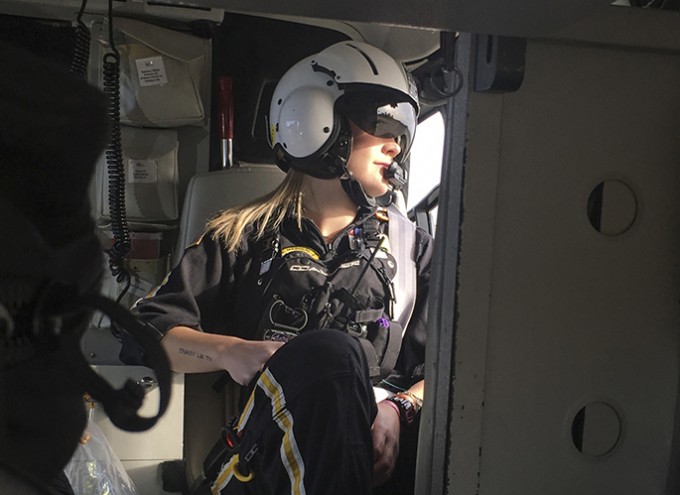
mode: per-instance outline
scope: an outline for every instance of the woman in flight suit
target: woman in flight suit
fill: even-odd
[[[226,370],[235,381],[249,388],[249,397],[231,432],[235,447],[221,461],[211,480],[213,493],[248,493],[367,494],[391,478],[399,455],[400,435],[410,428],[422,404],[425,333],[432,237],[418,228],[409,261],[415,265],[417,288],[411,316],[401,329],[393,310],[396,296],[392,280],[399,267],[389,245],[390,225],[396,225],[394,208],[386,212],[378,206],[400,182],[402,162],[412,143],[419,107],[414,83],[401,64],[373,46],[356,42],[341,42],[295,64],[281,79],[272,98],[269,125],[276,163],[288,173],[282,184],[270,194],[247,205],[224,211],[210,221],[204,235],[186,251],[181,261],[158,290],[136,306],[137,314],[158,331],[175,371],[188,373]],[[397,346],[391,357],[388,350],[390,335]]]

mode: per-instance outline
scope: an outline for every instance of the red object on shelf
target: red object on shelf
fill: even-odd
[[[218,76],[218,108],[219,130],[219,139],[234,139],[234,123],[233,100],[233,80],[231,76]]]
[[[229,168],[234,164],[233,155],[234,122],[233,99],[233,79],[229,76],[218,76],[218,101],[219,137],[221,152],[221,164],[222,168]]]

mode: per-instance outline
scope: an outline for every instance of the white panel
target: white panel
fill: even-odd
[[[101,406],[97,406],[95,410],[95,420],[105,434],[114,451],[122,461],[133,460],[147,460],[180,459],[182,455],[182,439],[184,412],[183,399],[184,374],[173,374],[171,398],[167,411],[154,427],[145,432],[127,432],[119,429],[113,425]],[[144,377],[153,377],[154,373],[150,369],[139,366],[96,366],[97,372],[109,380],[112,385],[120,387],[128,377],[136,381]],[[156,413],[160,396],[159,389],[156,388],[147,393],[144,404],[139,412],[140,416],[152,416]]]
[[[470,103],[460,281],[452,439],[451,492],[485,494],[664,494],[674,432],[680,363],[680,251],[680,205],[677,194],[680,184],[680,55],[672,53],[657,53],[601,47],[529,42],[524,84],[518,92],[507,96],[474,94]],[[609,180],[626,182],[637,199],[634,206],[616,185],[603,198],[603,219],[609,226],[635,210],[633,226],[620,236],[606,236],[593,229],[587,214],[588,197],[600,182]],[[572,440],[572,423],[581,407],[594,404],[586,413],[582,449],[602,450],[602,444],[616,443],[610,453],[597,457],[580,454]]]

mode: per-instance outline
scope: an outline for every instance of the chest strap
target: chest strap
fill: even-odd
[[[401,348],[402,338],[414,310],[417,286],[417,273],[415,261],[415,238],[416,226],[398,209],[392,205],[387,209],[388,217],[388,235],[390,247],[390,251],[396,262],[397,270],[392,282],[392,317],[394,321],[389,326],[386,341],[381,343],[380,349],[376,349],[375,344],[365,339],[359,339],[367,358],[371,378],[386,377],[395,367]],[[367,244],[371,245],[370,234]],[[373,230],[369,226],[368,231]],[[379,245],[373,248],[378,249]]]
[[[412,315],[415,304],[417,284],[417,277],[415,259],[415,239],[416,227],[404,214],[393,205],[389,205],[388,209],[390,222],[388,234],[392,250],[392,254],[395,258],[397,266],[397,271],[393,280],[394,288],[394,317],[405,330]]]

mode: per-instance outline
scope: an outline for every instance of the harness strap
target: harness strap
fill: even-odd
[[[402,212],[392,204],[388,207],[389,217],[389,236],[392,253],[396,260],[397,270],[393,283],[395,288],[394,317],[402,326],[403,330],[405,330],[412,315],[415,306],[417,278],[415,259],[415,237],[416,227]]]
[[[396,322],[392,322],[389,326],[389,332],[387,345],[385,350],[380,368],[381,377],[386,377],[393,371],[401,349],[401,345],[403,334],[403,328],[401,324],[396,324]]]
[[[397,271],[392,283],[392,304],[391,315],[394,321],[389,326],[389,332],[381,361],[371,342],[365,339],[359,339],[366,353],[371,379],[379,375],[386,376],[393,370],[400,352],[403,335],[414,310],[416,294],[417,274],[415,262],[415,225],[407,218],[392,204],[387,210],[388,216],[384,218],[376,216],[368,220],[365,224],[365,231],[367,235],[367,244],[371,246],[379,236],[380,228],[380,222],[388,221],[388,234],[391,252],[396,261]]]
[[[363,226],[363,241],[368,248],[378,249],[382,241],[381,224],[388,220],[388,235],[391,251],[397,266],[396,274],[391,283],[392,306],[388,312],[393,320],[399,323],[390,325],[382,360],[370,341],[364,338],[359,338],[366,354],[372,379],[382,374],[386,376],[395,366],[400,351],[403,335],[415,307],[417,275],[415,260],[415,237],[416,227],[399,209],[392,205],[387,208],[388,218],[382,218],[375,216],[366,220]],[[260,261],[260,275],[270,271],[273,259],[278,255],[278,235],[274,232],[268,232],[259,242],[263,246]],[[360,309],[355,316],[365,318],[369,321],[375,321],[379,316],[371,318]],[[268,286],[274,278],[272,277],[262,293],[266,292]]]
[[[358,338],[357,340],[361,345],[365,355],[367,362],[370,377],[372,381],[379,379],[381,375],[381,368],[379,364],[378,356],[375,348],[371,342],[367,339],[363,338]]]

